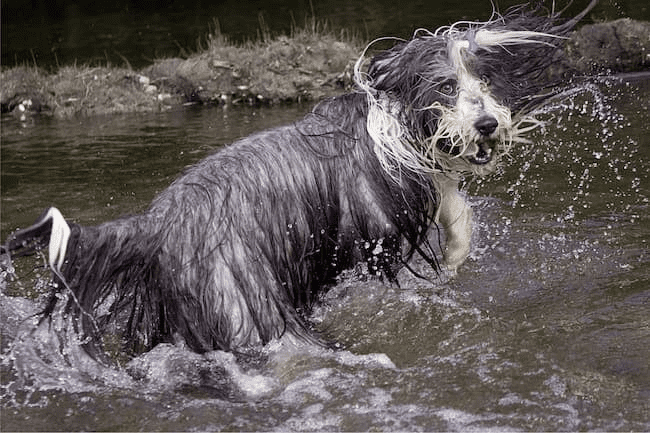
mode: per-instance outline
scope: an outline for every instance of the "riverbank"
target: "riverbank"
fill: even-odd
[[[271,37],[268,32],[261,31],[257,41],[243,44],[233,44],[217,30],[208,36],[196,54],[184,59],[178,58],[161,59],[138,71],[128,67],[76,65],[62,67],[54,73],[48,73],[39,67],[23,66],[6,69],[0,74],[0,102],[3,113],[14,112],[20,115],[31,112],[47,113],[60,117],[86,115],[158,111],[189,104],[270,104],[318,99],[340,93],[350,86],[352,67],[364,44],[361,40],[345,33],[335,33],[313,20],[307,27],[294,30],[290,36]]]
[[[217,30],[207,37],[203,47],[187,58],[161,59],[140,70],[134,70],[127,65],[123,67],[79,65],[65,66],[51,74],[36,66],[22,66],[5,69],[0,73],[0,103],[2,112],[25,116],[31,113],[41,113],[62,117],[86,115],[160,111],[191,104],[272,104],[320,99],[341,93],[352,88],[352,66],[366,43],[359,38],[345,33],[335,33],[313,21],[304,28],[294,30],[291,35],[273,37],[267,32],[262,31],[257,41],[244,44],[233,44]],[[569,68],[588,74],[607,74],[625,72],[650,71],[650,23],[624,19],[583,26],[566,42],[563,59],[557,63],[558,73]]]

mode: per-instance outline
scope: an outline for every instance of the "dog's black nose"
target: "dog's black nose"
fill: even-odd
[[[482,136],[488,136],[492,134],[496,129],[498,125],[498,121],[493,116],[488,115],[480,117],[475,123],[474,126]]]

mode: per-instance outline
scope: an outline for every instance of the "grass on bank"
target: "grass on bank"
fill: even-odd
[[[160,59],[138,71],[125,67],[78,65],[65,66],[52,73],[34,66],[21,66],[5,69],[0,74],[0,101],[2,112],[30,113],[37,112],[52,114],[58,117],[164,110],[178,105],[198,103],[205,104],[268,104],[318,99],[341,92],[350,86],[352,66],[363,46],[361,39],[342,32],[336,33],[323,24],[311,19],[303,28],[294,28],[290,35],[272,36],[261,19],[257,40],[236,44],[222,34],[216,21],[215,28],[199,46],[197,52],[185,58]]]

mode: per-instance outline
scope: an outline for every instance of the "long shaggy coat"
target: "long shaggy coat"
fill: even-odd
[[[365,128],[367,104],[362,94],[349,94],[320,103],[307,117],[291,125],[252,135],[199,162],[158,196],[145,213],[90,227],[69,223],[71,233],[60,274],[56,276],[59,290],[72,290],[66,306],[69,312],[79,316],[84,334],[94,337],[88,349],[93,352],[106,327],[117,328],[129,350],[136,354],[180,335],[196,352],[215,349],[240,350],[262,345],[285,334],[315,341],[297,310],[308,308],[321,288],[330,283],[339,272],[365,260],[370,271],[390,279],[416,249],[437,267],[426,241],[437,201],[430,178],[416,173],[403,173],[399,184],[384,170],[373,153],[373,144]],[[7,248],[17,254],[25,234],[16,233]],[[48,312],[54,307],[58,297],[52,296]]]

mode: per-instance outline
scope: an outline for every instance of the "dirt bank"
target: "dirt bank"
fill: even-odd
[[[310,28],[298,30],[292,35],[272,38],[266,34],[260,41],[236,45],[218,33],[208,36],[204,49],[186,59],[174,58],[157,60],[151,65],[139,71],[117,67],[65,66],[50,75],[40,68],[23,66],[3,70],[0,76],[0,102],[3,113],[12,112],[22,115],[32,112],[48,113],[57,116],[86,115],[166,110],[184,104],[269,104],[317,99],[340,93],[350,86],[352,66],[363,46],[362,42],[344,34],[337,34],[314,26]]]
[[[0,101],[2,112],[25,116],[31,113],[45,113],[61,117],[85,115],[166,110],[186,104],[269,104],[319,99],[340,93],[352,87],[351,67],[365,45],[361,40],[323,30],[314,25],[310,28],[297,30],[290,36],[271,37],[263,34],[261,40],[242,45],[234,45],[217,32],[207,38],[206,48],[186,59],[175,58],[159,60],[140,71],[116,67],[66,66],[51,74],[39,68],[26,66],[4,69],[0,75]],[[623,19],[581,27],[567,42],[563,57],[557,65],[560,72],[572,69],[589,74],[598,74],[650,70],[650,23]]]

